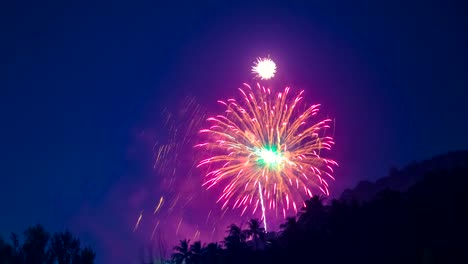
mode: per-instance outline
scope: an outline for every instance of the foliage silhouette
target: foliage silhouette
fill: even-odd
[[[172,260],[177,264],[188,263],[188,262],[190,258],[190,248],[189,246],[190,240],[185,239],[180,241],[180,245],[174,247],[175,254],[174,252],[172,255]]]
[[[202,246],[200,241],[195,241],[190,247],[190,255],[189,262],[194,264],[198,264],[201,263],[202,251]]]
[[[223,251],[222,247],[217,243],[209,243],[209,244],[202,248],[202,263],[209,264],[221,263],[221,262]]]
[[[51,236],[40,224],[27,229],[24,233],[24,241],[21,246],[20,239],[14,232],[10,236],[11,244],[10,244],[0,238],[0,264],[93,264],[96,256],[94,251],[90,247],[80,248],[80,240],[76,238],[68,231],[56,233]]]
[[[251,219],[248,223],[248,229],[244,231],[244,234],[245,238],[250,239],[252,242],[254,250],[264,249],[266,241],[266,236],[265,229],[260,225],[260,221],[256,219]]]

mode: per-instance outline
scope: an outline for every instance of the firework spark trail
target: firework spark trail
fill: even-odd
[[[262,216],[264,224],[265,231],[267,232],[267,225],[265,211],[264,202],[263,198],[262,191],[261,183],[258,184],[259,189],[259,193],[261,202],[262,210]]]
[[[178,233],[180,228],[183,218],[181,218],[178,224],[176,231],[176,236]]]
[[[133,232],[135,232],[138,228],[140,224],[143,214],[143,209],[140,213],[136,223],[134,227]]]
[[[204,148],[211,152],[212,156],[199,161],[198,167],[207,166],[208,172],[203,185],[208,189],[223,184],[222,192],[217,202],[222,202],[221,209],[233,208],[243,208],[242,215],[249,206],[253,208],[252,215],[256,211],[260,199],[264,200],[263,204],[268,206],[268,210],[283,208],[283,217],[289,209],[297,212],[296,203],[300,203],[314,195],[313,190],[328,195],[328,178],[334,180],[332,166],[338,165],[335,161],[321,157],[321,150],[330,150],[334,143],[332,137],[326,136],[325,131],[330,125],[331,119],[326,119],[315,123],[312,119],[317,115],[320,105],[316,104],[306,108],[300,109],[304,91],[300,92],[293,100],[287,99],[291,88],[286,88],[283,93],[273,94],[270,89],[263,87],[259,84],[253,88],[246,83],[244,88],[238,89],[242,95],[242,100],[229,99],[225,101],[217,101],[226,107],[225,114],[211,117],[207,119],[211,126],[199,132],[206,135],[206,141],[194,146]],[[267,208],[262,208],[263,213]]]
[[[161,208],[164,202],[164,198],[165,197],[161,196],[159,202],[154,211],[154,214],[156,214]]]
[[[195,170],[197,159],[192,158],[199,154],[194,152],[193,146],[198,138],[198,132],[205,122],[207,117],[205,108],[197,102],[196,97],[186,96],[177,104],[165,107],[159,111],[161,123],[156,127],[147,130],[152,131],[156,129],[155,133],[141,133],[142,139],[150,141],[153,154],[153,167],[157,182],[151,189],[159,196],[153,200],[138,207],[136,215],[138,217],[130,228],[135,232],[146,232],[152,241],[158,232],[173,232],[181,236],[183,230],[183,224],[187,224],[184,220],[186,212],[185,208],[190,208],[198,196],[201,184],[196,184],[197,188],[193,187],[194,180],[199,180],[199,173]],[[147,214],[143,220],[143,214],[142,207],[148,206],[144,209],[153,213]],[[213,221],[213,213],[210,218],[206,220],[207,224]],[[173,225],[175,227],[171,229],[165,227]],[[200,237],[201,229],[196,236]],[[151,203],[151,208],[147,205]]]
[[[150,239],[153,240],[156,230],[158,227],[160,223],[160,220],[158,220],[155,225],[153,229],[152,234]]]

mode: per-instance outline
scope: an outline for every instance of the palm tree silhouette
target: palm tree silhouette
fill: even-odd
[[[176,252],[172,254],[172,260],[177,264],[181,264],[186,263],[186,264],[190,263],[188,262],[190,258],[190,253],[189,246],[190,240],[185,239],[180,241],[180,245],[174,247],[174,249]]]
[[[219,259],[222,253],[222,249],[223,250],[220,245],[217,244],[219,243],[209,243],[209,244],[202,248],[202,255],[203,263],[205,264],[218,263],[220,262]]]
[[[245,242],[245,235],[242,231],[240,227],[234,224],[233,224],[228,227],[228,235],[229,236],[225,237],[224,242],[225,246],[228,251],[237,251],[241,249],[244,246]]]
[[[265,229],[261,227],[260,226],[260,221],[256,219],[251,219],[248,223],[248,228],[245,232],[246,237],[252,239],[254,242],[254,250],[256,250],[264,246],[265,238]]]
[[[291,245],[291,244],[295,243],[299,228],[299,225],[297,221],[296,217],[287,217],[286,222],[280,225],[281,232],[280,235],[280,242],[287,245]]]
[[[190,251],[189,260],[187,263],[197,264],[201,263],[202,248],[201,241],[195,241],[190,247]]]
[[[305,207],[302,207],[301,210],[298,222],[301,226],[301,228],[304,228],[317,231],[322,229],[326,220],[326,214],[325,207],[323,203],[324,198],[319,196],[315,196],[305,202]]]
[[[280,224],[280,229],[282,230],[282,234],[284,235],[288,233],[295,233],[298,228],[298,224],[296,218],[297,217],[287,217],[286,220],[286,222],[282,224]]]

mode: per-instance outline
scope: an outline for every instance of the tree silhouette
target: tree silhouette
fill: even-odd
[[[281,233],[281,237],[282,237],[284,241],[294,242],[294,236],[298,231],[298,224],[296,218],[297,217],[287,217],[286,220],[286,222],[280,225]]]
[[[218,243],[209,243],[209,244],[202,248],[202,263],[206,264],[210,264],[219,263],[221,260],[222,253],[223,249],[221,247]]]
[[[21,246],[19,238],[14,232],[10,237],[11,245],[0,239],[0,264],[93,264],[95,259],[95,253],[90,247],[80,248],[80,241],[67,231],[62,233],[56,233],[51,237],[40,224],[27,229],[24,233],[24,242]]]
[[[299,223],[304,230],[317,231],[324,227],[324,224],[326,220],[326,215],[325,208],[323,204],[323,197],[315,196],[305,202],[305,207],[302,207],[299,218]]]
[[[62,233],[58,233],[53,236],[51,241],[50,254],[52,259],[57,261],[58,264],[67,264],[76,263],[80,257],[80,245],[79,241],[75,238],[73,236],[70,232],[67,231]]]
[[[96,254],[90,247],[86,247],[82,249],[79,256],[79,263],[82,264],[93,264],[95,260]]]
[[[197,241],[190,245],[190,250],[189,263],[193,264],[197,264],[201,263],[202,257],[202,248],[201,241]]]
[[[262,248],[264,248],[265,244],[265,229],[260,226],[260,221],[256,219],[250,219],[248,223],[248,228],[244,233],[246,238],[250,238],[253,241],[254,249],[255,250]]]
[[[227,233],[228,231],[228,236],[224,238],[224,244],[226,248],[226,250],[235,252],[239,251],[244,248],[245,242],[245,235],[242,231],[240,227],[234,224],[233,224],[228,227]]]
[[[0,263],[13,263],[13,255],[14,257],[13,251],[13,247],[5,242],[1,237],[0,240]]]
[[[46,262],[49,257],[47,251],[47,247],[50,236],[41,225],[37,225],[27,229],[24,233],[25,241],[22,247],[22,251],[25,263],[28,264],[42,264]]]
[[[18,236],[16,233],[11,233],[10,239],[12,243],[12,251],[11,262],[15,264],[18,264],[24,262]]]
[[[174,247],[174,251],[175,251],[172,255],[172,259],[176,264],[180,264],[184,263],[188,264],[190,262],[188,262],[190,258],[190,248],[189,246],[190,240],[185,239],[180,241],[180,245]]]

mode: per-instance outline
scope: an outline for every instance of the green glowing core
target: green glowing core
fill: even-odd
[[[265,166],[271,168],[279,168],[282,163],[283,163],[284,159],[284,157],[282,153],[277,151],[278,150],[267,148],[261,148],[263,149],[258,149],[256,152],[257,157],[258,155],[257,163],[259,163],[259,165]]]

